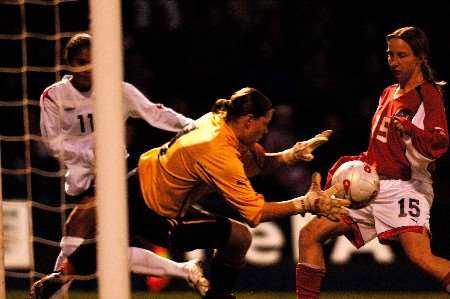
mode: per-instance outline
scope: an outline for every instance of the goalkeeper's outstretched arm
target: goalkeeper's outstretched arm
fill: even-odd
[[[326,217],[333,221],[338,221],[340,216],[346,214],[344,207],[350,205],[350,201],[345,199],[336,198],[334,194],[340,191],[344,187],[340,184],[336,184],[325,190],[322,190],[320,186],[321,182],[321,177],[319,173],[315,172],[312,176],[312,182],[309,190],[305,195],[290,200],[279,202],[266,202],[262,212],[261,222],[274,220],[274,219],[292,215],[303,214],[307,212]]]
[[[265,155],[278,159],[280,163],[289,165],[301,161],[310,161],[314,159],[313,151],[318,147],[324,143],[328,141],[333,132],[332,130],[325,130],[312,138],[308,140],[304,141],[297,142],[294,146],[281,152],[275,153],[268,153]]]
[[[241,159],[244,165],[247,176],[252,177],[264,173],[269,173],[282,166],[291,165],[301,161],[310,161],[314,159],[313,151],[322,144],[328,141],[333,132],[332,130],[326,130],[308,140],[298,142],[290,148],[280,152],[274,153],[267,153],[262,145],[257,143],[255,144],[245,152],[241,153]]]

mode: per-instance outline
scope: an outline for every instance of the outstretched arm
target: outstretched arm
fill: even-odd
[[[135,87],[131,84],[127,83],[123,83],[124,94],[127,116],[135,118],[140,118],[144,120],[152,126],[164,130],[174,132],[178,132],[188,128],[194,125],[194,121],[191,119],[159,103],[154,103],[146,97]]]
[[[309,191],[303,196],[298,197],[291,200],[279,202],[266,202],[262,212],[261,222],[273,220],[277,218],[299,214],[303,214],[307,212],[326,217],[333,221],[339,221],[339,216],[346,213],[342,207],[349,206],[350,202],[349,200],[336,198],[334,194],[338,192],[344,186],[340,185],[334,185],[326,190],[321,190],[321,177],[319,173],[315,172],[312,176],[312,182]]]
[[[314,157],[312,153],[319,146],[328,141],[333,132],[332,130],[326,130],[308,140],[298,142],[292,147],[281,152],[273,153],[266,153],[264,148],[260,145],[256,144],[245,152],[241,154],[241,159],[243,162],[247,176],[252,177],[262,173],[268,173],[282,166],[294,164],[301,161],[311,161]]]
[[[308,140],[304,141],[297,142],[294,146],[288,149],[281,152],[275,153],[267,153],[266,156],[273,157],[279,161],[279,163],[289,165],[301,161],[310,161],[314,159],[313,152],[317,147],[328,141],[329,137],[333,134],[333,130],[325,130],[312,138]]]

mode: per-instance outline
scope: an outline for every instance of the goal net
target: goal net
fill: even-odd
[[[5,268],[6,286],[28,290],[32,282],[51,271],[59,251],[59,242],[63,233],[63,225],[72,206],[64,197],[63,170],[58,161],[50,156],[40,136],[39,121],[39,98],[44,88],[59,80],[64,74],[67,68],[63,59],[63,50],[68,39],[76,33],[89,30],[89,4],[87,0],[3,0],[0,4],[0,47],[2,51],[0,66],[0,116],[1,167],[4,232]]]

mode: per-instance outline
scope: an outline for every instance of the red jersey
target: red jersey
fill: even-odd
[[[431,175],[434,169],[434,161],[446,152],[449,143],[447,121],[442,95],[433,84],[426,82],[395,99],[393,95],[398,85],[394,84],[386,88],[381,95],[378,107],[372,119],[372,131],[366,158],[369,163],[375,163],[380,176],[395,179],[408,180],[412,178],[424,181],[431,182]],[[394,126],[392,120],[393,115],[409,119],[401,125],[406,126],[408,134],[401,134]]]

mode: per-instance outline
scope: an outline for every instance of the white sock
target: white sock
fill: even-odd
[[[129,247],[128,251],[129,259],[130,270],[134,273],[150,275],[159,276],[161,277],[166,276],[170,276],[182,278],[187,279],[188,273],[184,268],[184,263],[178,263],[166,258],[161,257],[151,251],[140,248],[134,247]]]
[[[54,271],[57,271],[60,267],[62,263],[65,258],[73,253],[84,241],[84,239],[79,237],[63,236],[60,242],[60,244],[61,250],[56,260],[54,268]]]
[[[53,271],[55,272],[58,271],[65,257],[62,250],[61,250],[56,260]]]

